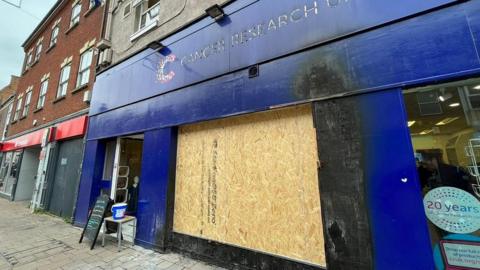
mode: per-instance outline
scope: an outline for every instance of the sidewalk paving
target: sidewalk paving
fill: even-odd
[[[101,247],[100,240],[92,251],[86,243],[78,244],[81,233],[81,229],[66,223],[61,219],[45,214],[31,214],[25,203],[14,203],[0,198],[0,269],[28,270],[35,269],[42,270],[65,269],[106,269],[110,270],[133,269],[157,269],[180,270],[218,270],[223,268],[212,266],[174,253],[162,254],[136,246],[131,247],[130,243],[124,242],[123,250],[118,252],[115,238],[108,236],[105,247]]]

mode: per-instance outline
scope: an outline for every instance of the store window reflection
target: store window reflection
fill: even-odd
[[[424,207],[428,221],[435,262],[438,269],[480,269],[480,193],[480,80],[467,80],[465,81],[408,90],[404,92],[404,98],[408,120],[407,124],[410,131],[417,167],[420,191],[424,199]]]

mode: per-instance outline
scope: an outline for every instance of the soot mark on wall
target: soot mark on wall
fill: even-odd
[[[327,269],[353,269],[362,270],[373,269],[373,260],[371,238],[364,187],[365,183],[362,166],[362,153],[360,127],[356,97],[343,98],[313,103],[315,125],[317,130],[317,141],[319,157],[323,165],[319,172],[319,183],[322,213],[325,226],[324,230],[326,250]]]

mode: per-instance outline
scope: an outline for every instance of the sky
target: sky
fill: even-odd
[[[24,56],[24,52],[21,46],[26,39],[54,4],[57,0],[0,0],[0,89],[7,85],[10,81],[10,75],[19,75],[22,67]],[[21,2],[21,9],[15,7],[6,3],[7,2],[17,5]]]

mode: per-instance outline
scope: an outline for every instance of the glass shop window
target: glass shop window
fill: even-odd
[[[8,173],[8,169],[12,159],[12,156],[13,152],[6,152],[3,156],[2,161],[0,165],[0,191],[4,191],[5,184]]]
[[[424,207],[429,228],[434,259],[437,269],[480,269],[480,116],[480,79],[472,79],[463,81],[408,90],[404,92],[404,99],[408,120],[407,124],[409,128],[417,167],[419,190],[422,194]]]
[[[102,180],[112,180],[114,166],[115,156],[116,145],[116,141],[108,141],[106,144],[104,165],[103,174]]]

